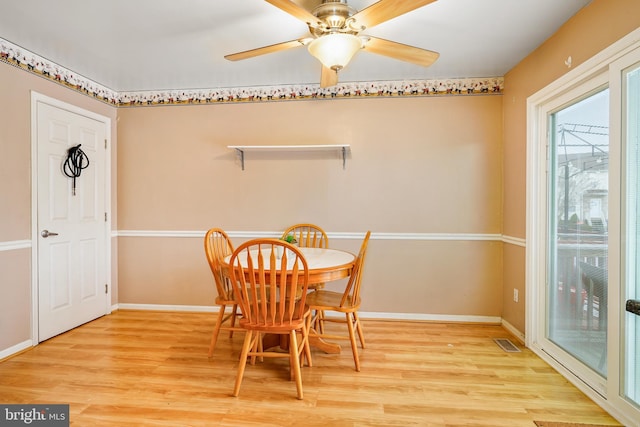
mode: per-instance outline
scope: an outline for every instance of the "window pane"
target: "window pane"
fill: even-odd
[[[550,173],[549,252],[549,276],[547,292],[547,338],[601,375],[606,377],[608,225],[609,130],[609,90],[605,89],[575,103],[551,115]]]
[[[636,68],[626,74],[625,90],[626,96],[625,126],[626,154],[626,192],[625,196],[626,210],[626,232],[627,240],[625,258],[626,268],[625,299],[640,299],[640,200],[638,196],[640,189],[640,86],[640,68]],[[625,313],[625,340],[624,393],[626,397],[640,406],[640,317],[631,313]]]

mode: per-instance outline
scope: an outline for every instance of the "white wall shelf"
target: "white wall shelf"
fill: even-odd
[[[280,151],[284,152],[291,151],[336,151],[341,152],[344,170],[346,166],[346,158],[351,149],[349,144],[329,144],[327,145],[259,145],[227,146],[227,148],[236,150],[240,157],[242,170],[246,169],[244,159],[245,152],[252,151],[270,151],[275,152]]]

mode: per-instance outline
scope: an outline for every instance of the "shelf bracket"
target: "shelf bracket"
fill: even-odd
[[[243,171],[245,170],[244,159],[244,150],[237,148],[236,149],[240,157],[241,163],[241,170]]]
[[[346,168],[346,147],[343,146],[342,149],[342,154],[343,166],[343,170],[347,169]]]

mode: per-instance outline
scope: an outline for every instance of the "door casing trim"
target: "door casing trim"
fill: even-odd
[[[38,279],[39,264],[38,251],[38,193],[37,182],[38,166],[37,162],[38,134],[38,111],[37,107],[39,102],[80,115],[93,119],[105,125],[106,150],[105,157],[105,208],[107,215],[105,233],[105,254],[107,287],[105,309],[105,314],[109,314],[111,310],[112,275],[111,240],[111,145],[111,119],[105,116],[45,95],[35,91],[31,91],[31,260],[31,339],[33,347],[39,343],[38,322],[39,324],[38,301],[39,284]]]

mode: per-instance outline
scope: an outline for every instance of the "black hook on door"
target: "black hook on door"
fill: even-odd
[[[78,144],[77,146],[69,148],[67,158],[64,163],[63,167],[63,171],[66,176],[73,179],[72,190],[72,195],[76,196],[76,178],[80,177],[82,170],[88,167],[90,162],[87,156],[80,148],[81,144]]]

